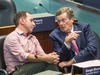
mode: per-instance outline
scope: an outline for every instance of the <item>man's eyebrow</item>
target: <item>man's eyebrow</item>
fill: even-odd
[[[31,19],[29,20],[33,20],[35,19]]]
[[[33,20],[33,18],[30,19]]]

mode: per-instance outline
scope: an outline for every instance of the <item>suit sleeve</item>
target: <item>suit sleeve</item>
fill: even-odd
[[[80,51],[80,53],[75,56],[74,55],[74,60],[75,58],[76,62],[80,62],[92,59],[94,59],[93,55],[87,51],[87,49],[91,51],[95,56],[96,54],[97,49],[96,46],[96,42],[95,37],[92,32],[90,28],[90,27],[89,23],[87,26],[86,24],[86,28],[85,26],[83,30],[82,29],[82,34],[80,36],[82,41],[83,39],[84,41],[80,43],[82,43],[84,44],[81,44],[81,48],[79,49]],[[83,42],[85,41],[85,45]],[[83,49],[82,46],[83,45]]]
[[[69,56],[69,52],[71,52],[69,50],[64,43],[64,42],[60,37],[59,39],[59,35],[55,32],[54,32],[49,35],[50,37],[50,39],[52,43],[54,51],[59,55],[60,55],[60,61],[67,60],[68,60]],[[68,54],[67,55],[67,53],[68,53]],[[65,57],[66,57],[66,58],[65,59]]]

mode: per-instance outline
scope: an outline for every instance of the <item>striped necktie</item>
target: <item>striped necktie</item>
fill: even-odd
[[[72,40],[71,42],[77,54],[79,53],[79,50],[77,45],[75,41],[76,40]],[[72,32],[68,32],[68,36],[70,33]]]

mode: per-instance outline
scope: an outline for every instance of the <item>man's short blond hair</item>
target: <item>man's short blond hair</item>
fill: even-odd
[[[66,12],[68,18],[71,19],[73,16],[74,18],[74,15],[73,10],[69,7],[63,7],[59,9],[56,13],[56,17],[60,15],[61,15],[61,14]]]

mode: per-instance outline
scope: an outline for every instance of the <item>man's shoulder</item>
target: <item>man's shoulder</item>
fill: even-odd
[[[57,28],[53,30],[50,34],[50,36],[55,34],[59,34],[57,33],[61,32],[60,27],[57,27]]]
[[[75,22],[72,24],[81,28],[85,28],[86,27],[91,25],[87,23],[83,23]]]
[[[17,37],[17,33],[14,31],[13,31],[9,34],[8,34],[5,40],[7,39],[8,40],[12,40],[16,38]]]
[[[73,25],[77,25],[81,26],[86,25],[90,25],[88,23],[84,23],[74,22]]]

